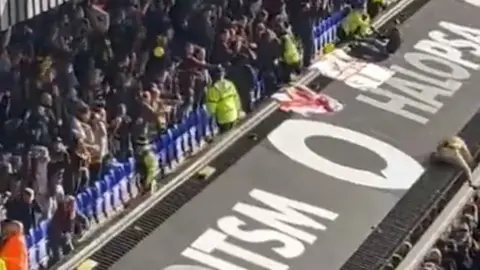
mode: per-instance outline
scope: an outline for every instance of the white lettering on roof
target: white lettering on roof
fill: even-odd
[[[338,49],[327,55],[320,61],[311,66],[323,75],[343,82],[349,86],[363,92],[355,98],[359,101],[382,110],[390,112],[420,124],[427,124],[432,116],[438,113],[443,107],[445,102],[454,95],[471,76],[470,71],[480,69],[479,61],[472,60],[472,56],[480,59],[480,30],[473,28],[443,21],[438,24],[443,29],[430,31],[427,39],[422,39],[413,46],[414,51],[407,52],[403,56],[408,66],[393,65],[387,68],[350,56],[343,49]]]
[[[317,239],[318,232],[324,231],[328,228],[324,221],[332,222],[336,220],[339,215],[329,210],[258,189],[253,189],[248,195],[261,205],[240,202],[236,203],[232,210],[237,214],[224,216],[217,220],[217,228],[209,228],[182,252],[182,256],[212,269],[225,270],[243,270],[252,269],[252,266],[263,269],[278,270],[286,270],[290,268],[288,261],[304,254],[306,244],[313,245]],[[263,244],[272,251],[267,254],[260,254],[247,249],[248,245],[238,245],[242,243],[248,243]],[[202,269],[187,265],[185,269]],[[181,265],[171,265],[164,270],[176,267]],[[259,224],[264,225],[259,228]]]

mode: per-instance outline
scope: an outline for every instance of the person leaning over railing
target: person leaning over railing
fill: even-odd
[[[466,173],[468,182],[473,188],[472,177],[472,171],[471,169],[475,162],[473,157],[465,143],[462,138],[455,136],[454,136],[441,140],[437,146],[436,152],[432,154],[433,161],[438,161],[453,165],[462,169]]]

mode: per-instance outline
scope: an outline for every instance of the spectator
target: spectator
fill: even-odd
[[[480,194],[477,193],[471,201],[464,207],[463,211],[457,220],[455,220],[448,232],[446,232],[445,236],[438,240],[436,247],[432,248],[429,253],[425,256],[424,260],[419,269],[448,270],[470,270],[479,269],[480,265],[479,225],[478,221],[479,215],[478,208],[480,201]]]
[[[31,157],[32,171],[33,175],[32,179],[35,197],[35,200],[38,204],[42,210],[45,216],[47,216],[49,200],[50,196],[48,186],[49,188],[48,179],[48,164],[50,161],[50,157],[48,148],[44,146],[33,146],[31,152]]]
[[[437,146],[436,152],[432,154],[433,161],[440,161],[460,168],[464,171],[467,176],[467,180],[472,186],[472,172],[471,168],[474,164],[474,160],[467,146],[461,137],[453,136],[452,137],[446,138],[439,142]]]
[[[21,222],[23,226],[24,230],[28,231],[31,228],[35,227],[37,223],[37,214],[43,214],[42,210],[36,201],[34,197],[34,191],[30,188],[25,188],[23,192],[19,195],[21,196],[14,197],[7,202],[5,207],[7,212],[7,218],[11,220],[17,220]]]
[[[0,248],[0,259],[2,259],[5,264],[7,270],[29,270],[28,262],[28,256],[26,243],[24,235],[24,229],[22,223],[12,220],[14,221],[5,221],[2,225],[2,244]]]
[[[94,135],[94,139],[95,151],[91,151],[92,158],[91,163],[89,167],[91,177],[95,177],[93,178],[96,179],[101,175],[102,165],[105,161],[105,159],[109,153],[108,144],[108,136],[106,123],[106,116],[104,110],[101,110],[94,113],[92,119],[92,131]]]
[[[72,164],[71,163],[71,158],[69,153],[61,138],[57,138],[52,144],[50,154],[51,152],[51,159],[48,165],[48,189],[50,193],[55,193],[59,185],[63,188],[64,186],[64,182],[65,168],[69,168]]]
[[[132,120],[127,112],[127,108],[125,104],[119,104],[116,110],[115,115],[109,125],[110,135],[110,143],[112,154],[119,160],[124,160],[131,155],[132,151],[132,143],[130,129],[132,124]]]
[[[64,200],[60,200],[59,204],[48,229],[49,241],[49,249],[52,256],[50,263],[53,264],[59,260],[62,256],[67,254],[73,250],[73,237],[75,232],[82,231],[88,226],[86,220],[87,220],[77,209],[75,203],[75,198],[72,196],[67,196]],[[79,230],[75,229],[77,228],[82,228]]]

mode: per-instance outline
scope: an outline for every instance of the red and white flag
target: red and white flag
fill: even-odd
[[[325,114],[334,113],[342,110],[344,105],[332,98],[324,94],[316,93],[307,87],[300,85],[294,85],[288,89],[284,92],[274,94],[272,97],[280,103],[280,110],[287,112],[294,112],[302,115],[307,116],[311,114]]]

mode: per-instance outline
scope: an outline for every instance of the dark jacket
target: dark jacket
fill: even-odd
[[[7,218],[11,220],[18,220],[23,224],[25,232],[28,232],[30,228],[34,228],[36,226],[37,222],[35,215],[35,213],[41,213],[41,209],[35,200],[31,203],[27,203],[21,198],[15,198],[7,202],[5,207],[7,211]]]

